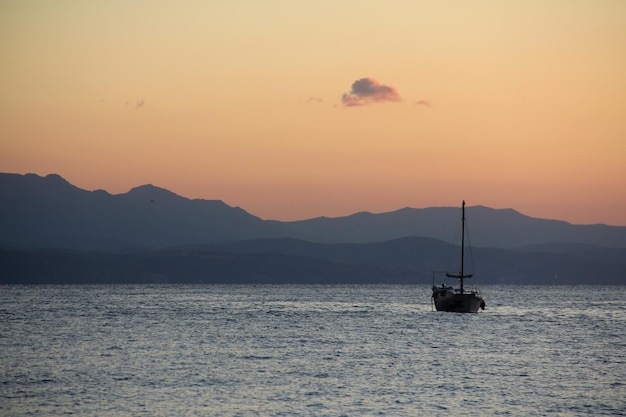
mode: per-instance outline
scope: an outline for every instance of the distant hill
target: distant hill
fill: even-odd
[[[36,175],[0,174],[0,244],[8,246],[117,251],[163,248],[194,243],[212,243],[267,238],[288,237],[320,243],[354,243],[381,242],[409,236],[425,237],[451,242],[459,219],[459,209],[447,207],[418,209],[408,208],[382,214],[358,213],[350,216],[334,218],[318,218],[295,222],[284,222],[263,220],[237,207],[232,207],[219,200],[191,200],[152,185],[139,186],[124,194],[112,195],[104,191],[86,191],[75,187],[59,176],[54,174],[43,177]],[[573,225],[562,221],[531,218],[511,209],[493,209],[481,206],[467,207],[467,220],[472,245],[508,248],[555,243],[588,244],[605,247],[626,248],[626,227],[599,225]]]
[[[455,225],[459,224],[460,208],[437,207],[420,209],[406,208],[392,212],[378,214],[360,213],[338,218],[318,218],[290,223],[286,224],[292,235],[319,242],[366,242],[383,241],[408,236],[420,236],[449,241],[454,238]],[[467,219],[466,224],[470,231],[472,245],[511,248],[522,246],[556,243],[590,244],[608,247],[626,247],[626,227],[599,225],[573,225],[564,221],[539,219],[526,216],[512,209],[494,209],[482,206],[466,207]]]
[[[130,250],[165,247],[184,244],[235,240],[277,236],[280,229],[238,208],[233,208],[218,200],[191,200],[177,195],[167,190],[150,185],[135,188],[125,194],[113,195],[101,190],[90,192],[75,187],[56,174],[43,177],[35,175],[0,174],[0,244],[24,247],[59,248],[110,251]]]
[[[443,272],[433,276],[433,271],[456,271],[455,267],[450,268],[450,256],[457,248],[450,244],[432,239],[412,237],[367,244],[321,244],[289,239],[264,239],[220,244],[200,245],[122,254],[88,252],[51,249],[31,249],[9,248],[0,249],[0,284],[186,283],[273,284],[354,284],[358,283],[395,284],[430,284],[433,279],[443,279]],[[482,284],[588,284],[625,285],[626,281],[623,272],[626,267],[626,249],[613,249],[615,258],[603,260],[596,251],[582,254],[534,252],[489,248],[472,248],[475,267],[469,269],[476,275],[466,283],[471,286],[476,281]]]
[[[191,200],[150,184],[138,187],[124,194],[112,195],[105,191],[85,191],[74,186],[59,176],[0,174],[0,284],[70,283],[429,283],[433,278],[433,271],[450,270],[450,257],[458,248],[453,241],[461,209],[444,207],[420,209],[407,208],[383,214],[360,213],[340,218],[318,218],[296,222],[267,221],[218,200]],[[467,208],[467,224],[469,229],[476,276],[483,283],[546,284],[626,284],[626,227],[599,225],[573,225],[562,221],[531,218],[511,209],[502,210],[476,206]]]
[[[202,252],[238,254],[259,254],[268,253],[292,256],[305,256],[334,262],[344,265],[360,266],[371,272],[370,280],[376,280],[377,273],[379,282],[390,280],[397,283],[425,283],[433,281],[433,271],[457,271],[460,250],[459,246],[434,239],[417,237],[408,237],[381,242],[358,244],[328,244],[314,243],[292,239],[267,239],[221,244],[194,246],[194,250]],[[624,285],[626,281],[623,271],[626,267],[626,248],[603,248],[591,245],[583,247],[577,246],[575,251],[569,251],[566,245],[549,245],[550,250],[528,248],[516,249],[505,249],[474,247],[470,249],[472,262],[468,262],[468,267],[482,283],[501,284],[605,284]]]

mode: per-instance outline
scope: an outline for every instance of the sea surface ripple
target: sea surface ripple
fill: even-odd
[[[114,285],[106,286],[0,286],[0,415],[13,416],[349,416],[478,415],[543,416],[624,415],[626,408],[626,287],[575,286],[569,287],[515,286],[486,286],[481,289],[488,308],[479,314],[433,313],[430,302],[430,289],[424,286],[374,285],[311,286],[171,285]]]

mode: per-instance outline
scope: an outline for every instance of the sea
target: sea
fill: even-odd
[[[41,286],[0,286],[0,416],[499,416],[605,416],[626,415],[626,286],[484,286],[480,289],[488,307],[475,315],[432,311],[430,285],[141,285]]]

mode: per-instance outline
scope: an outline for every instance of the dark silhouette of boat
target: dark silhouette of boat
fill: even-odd
[[[433,292],[432,297],[436,310],[439,311],[465,313],[476,313],[479,308],[484,310],[485,304],[483,298],[479,295],[477,291],[466,291],[464,288],[464,280],[471,278],[474,274],[465,274],[464,268],[465,256],[465,201],[463,201],[462,206],[461,252],[461,264],[459,273],[445,273],[448,278],[455,278],[460,280],[460,286],[457,290],[453,287],[442,283],[440,287],[433,284],[432,288]]]

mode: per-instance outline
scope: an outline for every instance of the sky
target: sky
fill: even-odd
[[[165,1],[161,0],[0,0],[0,172],[58,174],[80,188],[120,194],[148,182],[189,198],[218,199],[265,219],[298,220],[321,216],[336,217],[363,211],[378,213],[409,207],[476,205],[515,209],[529,216],[586,224],[626,225],[626,1],[620,0],[405,0],[302,0]]]

